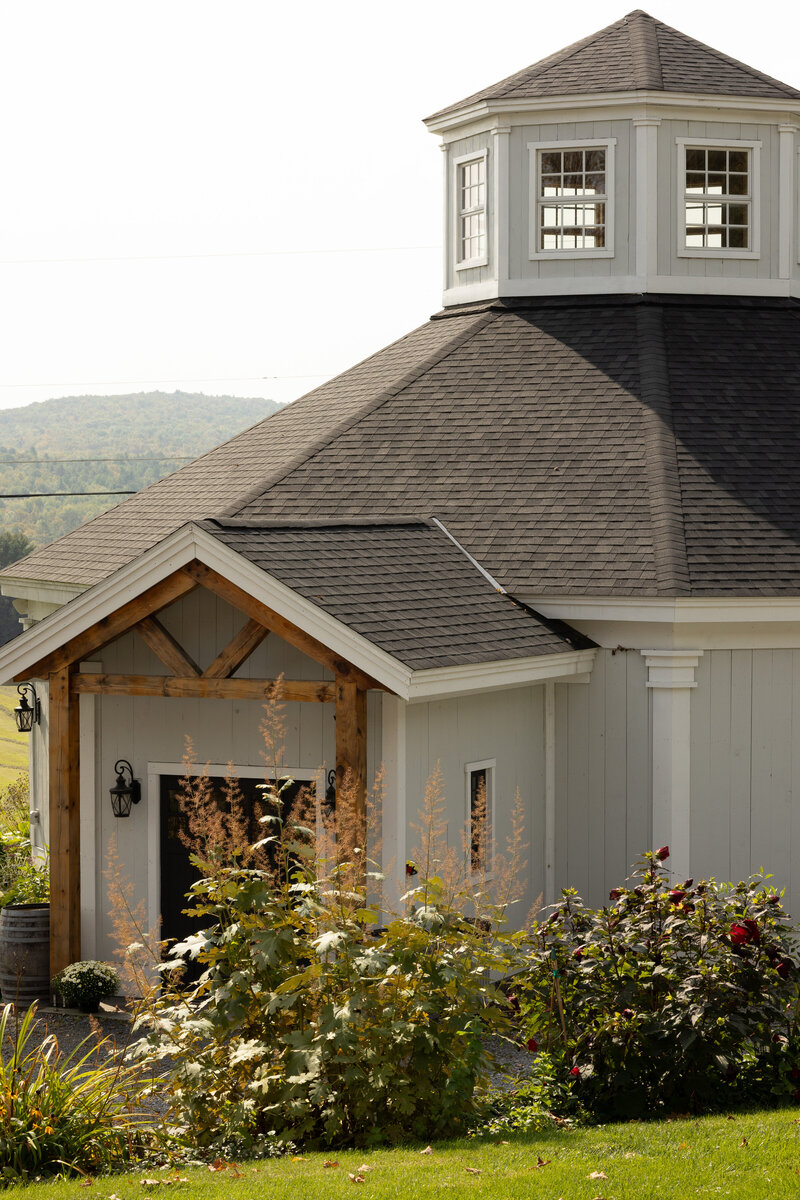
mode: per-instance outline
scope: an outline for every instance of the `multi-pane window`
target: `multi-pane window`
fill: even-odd
[[[481,873],[491,869],[493,857],[492,825],[493,821],[493,782],[495,762],[491,760],[466,765],[467,786],[469,871],[473,873]]]
[[[480,157],[457,164],[458,220],[458,263],[463,264],[486,258],[487,250],[486,219],[486,159],[484,155]]]
[[[539,150],[537,210],[538,214],[538,250],[543,251],[597,250],[606,248],[608,197],[607,149],[602,147]]]
[[[751,248],[751,154],[748,148],[727,148],[695,147],[687,145],[685,149],[685,187],[684,202],[685,224],[685,245],[687,249],[724,249],[747,250]]]

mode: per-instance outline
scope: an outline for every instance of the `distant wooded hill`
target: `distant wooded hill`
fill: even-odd
[[[154,392],[110,397],[84,396],[56,399],[0,411],[0,492],[75,492],[142,488],[183,465],[181,458],[197,456],[274,412],[281,405],[271,400],[172,392]],[[0,500],[0,529],[24,533],[36,546],[46,544],[121,501],[124,496],[103,496]],[[158,461],[77,462],[51,463],[49,459],[119,459],[150,458]],[[36,463],[8,464],[34,458]]]

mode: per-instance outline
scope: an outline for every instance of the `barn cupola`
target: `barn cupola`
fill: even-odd
[[[650,292],[770,296],[800,296],[798,185],[800,92],[677,31],[638,9],[597,33],[427,118],[426,125],[442,137],[445,180],[446,227],[444,304],[449,306],[500,297]]]

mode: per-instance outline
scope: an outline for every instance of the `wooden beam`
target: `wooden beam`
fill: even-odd
[[[74,674],[71,685],[74,694],[105,694],[155,696],[178,698],[193,698],[263,700],[276,681],[265,679],[222,679],[193,676],[186,677],[113,674]],[[334,683],[327,681],[308,681],[282,680],[279,699],[286,701],[315,702],[334,702],[336,692]]]
[[[24,682],[31,678],[44,678],[91,655],[129,631],[145,617],[152,615],[193,590],[197,585],[195,579],[183,570],[179,569],[70,640],[16,676],[15,681]]]
[[[349,791],[355,808],[356,843],[365,847],[366,837],[366,802],[367,780],[366,757],[366,691],[352,682],[339,678],[336,682],[336,778],[337,804]]]
[[[50,963],[51,977],[67,965],[81,959],[80,882],[79,698],[70,688],[70,669],[63,666],[49,676],[49,836],[50,868]]]
[[[202,674],[207,678],[228,678],[234,674],[270,632],[261,623],[251,618],[234,637]]]
[[[232,605],[343,679],[357,683],[362,688],[388,689],[350,663],[338,656],[326,646],[268,607],[206,565],[196,561],[187,565],[185,569],[197,583],[218,595]]]
[[[153,616],[146,616],[134,628],[150,648],[173,675],[184,676],[197,676],[201,674],[200,669],[168,630]]]

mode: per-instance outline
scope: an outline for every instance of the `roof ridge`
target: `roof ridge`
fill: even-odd
[[[653,545],[657,583],[662,594],[681,596],[691,594],[680,481],[678,467],[662,310],[659,306],[640,306],[634,310],[637,330],[641,398],[645,407],[643,415],[645,451],[650,492],[650,507],[653,526]]]
[[[498,317],[498,312],[482,312],[467,330],[461,330],[435,351],[428,355],[390,387],[384,389],[361,409],[321,436],[313,443],[290,460],[278,467],[272,477],[268,476],[228,508],[219,513],[220,518],[234,517],[255,500],[272,489],[288,475],[329,445],[411,384]]]
[[[648,90],[663,90],[663,75],[655,19],[642,10],[636,10],[625,18],[628,23],[633,75],[636,88]]]
[[[725,53],[663,22],[654,19],[656,38],[660,28],[674,35],[695,49],[699,48],[727,65],[732,66],[758,80],[769,84],[782,90],[787,98],[797,98],[800,93],[788,84],[753,67],[748,64]]]

